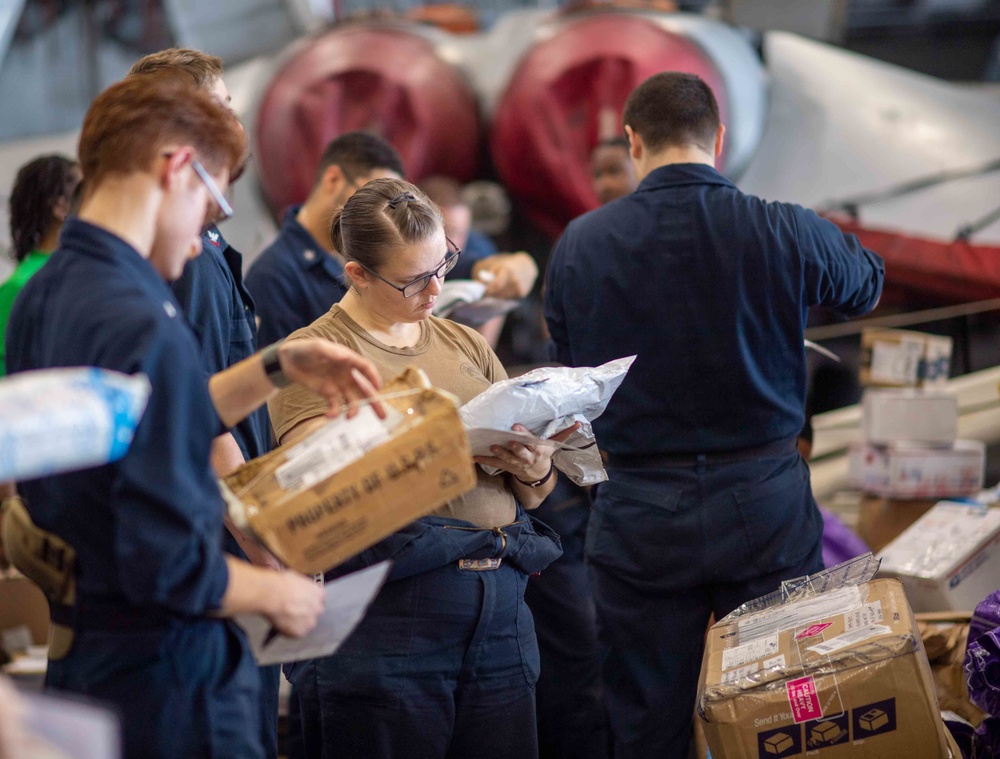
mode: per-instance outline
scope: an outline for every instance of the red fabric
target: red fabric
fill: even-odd
[[[290,57],[271,82],[263,98],[257,119],[255,158],[265,193],[274,210],[305,200],[314,183],[317,163],[328,141],[350,130],[369,129],[386,138],[401,154],[408,180],[415,181],[432,174],[445,174],[464,182],[475,176],[479,135],[478,105],[474,93],[458,71],[439,57],[431,43],[419,34],[402,28],[373,24],[341,25],[310,41]]]
[[[699,74],[711,87],[718,100],[724,124],[727,118],[728,100],[720,73],[708,55],[693,40],[667,31],[645,17],[608,11],[568,19],[529,51],[518,67],[498,106],[491,134],[491,153],[501,179],[513,196],[521,201],[533,220],[554,237],[571,219],[599,205],[592,189],[589,165],[590,153],[600,139],[622,134],[621,116],[625,100],[634,87],[653,74],[664,71],[681,71]]]
[[[913,300],[914,296],[955,303],[1000,298],[1000,247],[929,239],[894,231],[871,228],[854,221],[838,217],[830,217],[840,228],[856,235],[863,246],[879,254],[885,260],[886,278],[884,301]]]

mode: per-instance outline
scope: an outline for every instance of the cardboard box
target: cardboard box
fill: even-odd
[[[985,468],[985,443],[973,440],[957,440],[952,446],[945,448],[894,445],[879,446],[863,443],[852,443],[849,452],[849,481],[851,486],[869,493],[895,498],[939,499],[962,496],[980,491],[983,487]]]
[[[251,461],[224,479],[224,492],[237,525],[245,523],[284,564],[306,574],[322,573],[476,486],[476,477],[467,438],[453,397],[433,388],[412,389],[408,394],[385,401],[396,410],[399,422],[388,438],[331,475],[318,479],[315,473],[345,452],[318,445],[332,432],[355,455],[369,438],[359,432],[364,422],[333,420],[340,428],[325,426],[300,442]],[[384,387],[387,398],[412,381],[398,380]]]
[[[4,576],[0,576],[0,631],[25,626],[31,633],[32,643],[40,645],[47,643],[49,627],[49,608],[48,601],[39,587],[15,570]]]
[[[964,663],[972,611],[948,612],[920,613],[915,614],[935,682],[940,707],[942,711],[951,711],[977,728],[987,715],[970,702],[964,668]]]
[[[863,385],[891,387],[940,387],[946,384],[949,376],[952,347],[952,338],[914,331],[866,328],[862,331],[861,343],[860,380]]]
[[[866,495],[860,500],[857,527],[857,533],[873,552],[878,552],[899,536],[937,503],[938,499],[888,499],[883,497]]]
[[[881,575],[901,578],[914,611],[972,610],[987,595],[996,589],[1000,575],[1000,509],[944,501],[937,504],[881,551]]]
[[[767,759],[818,755],[824,759],[904,757],[908,759],[941,759],[951,755],[938,707],[931,673],[917,627],[900,582],[889,579],[837,590],[717,624],[709,631],[699,690],[698,707],[713,759]]]
[[[946,393],[909,390],[869,389],[864,392],[862,403],[863,427],[866,441],[871,444],[884,445],[908,442],[950,447],[957,439],[958,419],[958,401],[956,396]]]

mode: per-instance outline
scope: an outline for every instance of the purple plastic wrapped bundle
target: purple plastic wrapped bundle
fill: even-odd
[[[820,506],[820,511],[824,524],[822,540],[822,552],[824,565],[827,569],[866,553],[870,550],[863,541],[836,516]]]
[[[1000,757],[1000,591],[995,591],[977,605],[971,622],[964,668],[971,702],[989,714],[973,735],[971,757],[982,759]]]
[[[970,643],[988,631],[1000,627],[1000,589],[989,595],[977,605],[970,623],[968,639]]]

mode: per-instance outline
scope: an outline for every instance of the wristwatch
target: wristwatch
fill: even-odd
[[[526,482],[515,476],[515,479],[520,483],[530,488],[536,488],[546,483],[552,476],[554,472],[554,462],[550,462],[550,468],[545,476],[533,482]]]
[[[277,388],[284,388],[292,383],[284,373],[281,367],[278,352],[279,347],[283,341],[279,341],[268,346],[261,351],[261,357],[264,371],[269,381]]]

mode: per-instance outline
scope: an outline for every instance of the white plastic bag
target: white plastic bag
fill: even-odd
[[[582,425],[553,455],[554,465],[577,485],[584,486],[604,482],[607,478],[590,423],[603,413],[613,395],[624,379],[636,356],[630,356],[612,361],[598,367],[542,367],[515,378],[496,383],[460,408],[460,415],[469,434],[473,455],[490,455],[489,446],[498,442],[498,433],[508,433],[506,437],[536,444],[577,422]],[[510,432],[512,426],[518,423],[524,425],[534,437],[530,439]]]
[[[102,465],[120,458],[126,453],[152,390],[145,375],[131,376],[97,368],[68,368],[27,372],[0,379],[0,481],[33,479],[41,476]]]

